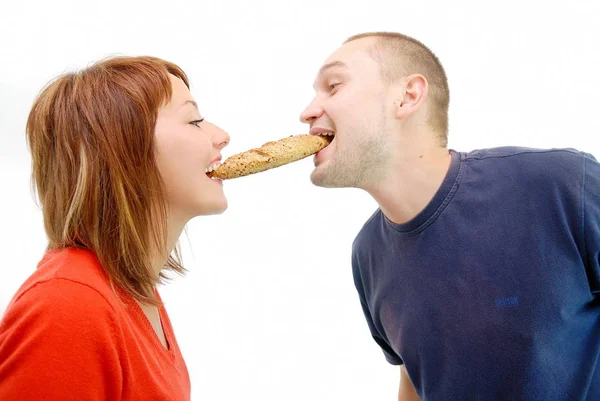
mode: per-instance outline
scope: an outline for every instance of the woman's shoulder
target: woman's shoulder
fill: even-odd
[[[25,398],[34,394],[45,394],[54,399],[63,394],[66,386],[74,393],[97,392],[99,399],[108,397],[107,392],[117,394],[121,387],[119,372],[119,355],[123,352],[124,342],[118,334],[118,324],[114,304],[105,288],[109,287],[94,270],[96,266],[90,255],[61,250],[47,253],[37,269],[17,292],[0,320],[0,377],[10,378],[0,391],[0,396],[20,394]]]
[[[11,304],[18,302],[22,298],[34,298],[36,302],[47,302],[60,299],[77,303],[82,294],[90,293],[87,302],[94,302],[110,308],[117,299],[108,277],[94,253],[85,249],[75,248],[52,249],[43,256],[36,269],[20,287],[13,298]]]
[[[73,341],[83,341],[84,336],[88,341],[113,343],[118,316],[118,298],[92,252],[75,249],[52,250],[45,254],[34,273],[28,278],[16,292],[0,320],[0,355],[7,340],[21,338],[26,335],[32,343],[39,336],[40,343],[44,343],[43,338],[58,337],[52,343],[63,341],[67,344]]]

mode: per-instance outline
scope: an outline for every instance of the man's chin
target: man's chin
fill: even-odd
[[[327,187],[321,178],[322,177],[316,177],[315,174],[312,174],[310,178],[312,184],[319,187]]]
[[[325,163],[320,163],[315,166],[315,167],[311,174],[310,179],[312,184],[316,186],[323,187],[327,187],[328,175],[325,167],[323,164]]]
[[[343,188],[347,186],[339,180],[339,177],[336,177],[329,172],[322,168],[317,167],[312,173],[310,177],[312,184],[319,187],[328,188]]]

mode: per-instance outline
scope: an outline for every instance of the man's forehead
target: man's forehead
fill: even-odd
[[[364,37],[345,43],[336,50],[324,61],[315,77],[313,88],[316,88],[317,80],[327,72],[331,70],[336,71],[340,69],[343,70],[347,70],[355,68],[357,63],[363,63],[365,57],[369,57],[373,62],[370,51],[371,51],[373,45],[375,45],[378,38],[374,37]]]
[[[340,61],[347,65],[351,64],[352,59],[359,57],[363,58],[365,54],[369,54],[369,51],[376,42],[376,38],[372,37],[367,37],[365,38],[360,38],[344,44],[331,54],[324,63],[322,67],[333,62]]]

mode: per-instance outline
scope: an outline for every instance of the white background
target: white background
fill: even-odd
[[[233,139],[224,157],[281,137],[307,132],[297,117],[313,95],[312,81],[321,63],[346,37],[363,31],[384,30],[403,32],[424,42],[439,56],[448,73],[451,92],[450,147],[462,151],[501,145],[578,148],[600,157],[600,23],[600,2],[594,0],[563,2],[503,2],[411,1],[292,1],[118,1],[59,1],[2,3],[0,7],[0,283],[0,314],[41,257],[46,243],[41,216],[30,191],[30,161],[23,133],[28,110],[41,87],[56,75],[112,54],[153,55],[176,62],[189,74],[202,114],[228,131]],[[325,190],[310,185],[311,158],[261,174],[224,183],[230,206],[224,215],[194,219],[182,239],[184,261],[190,272],[161,289],[191,374],[193,400],[392,400],[396,397],[399,369],[387,364],[367,329],[351,278],[350,247],[354,236],[377,205],[364,193],[354,190]]]

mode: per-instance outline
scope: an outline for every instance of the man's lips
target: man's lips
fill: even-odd
[[[323,127],[312,127],[309,132],[312,135],[334,135],[334,131],[331,129]]]

